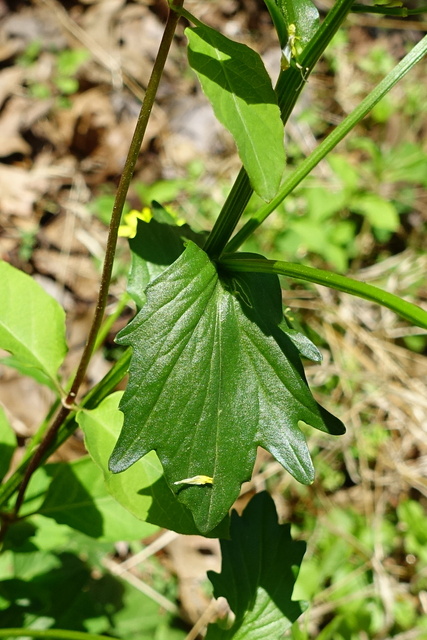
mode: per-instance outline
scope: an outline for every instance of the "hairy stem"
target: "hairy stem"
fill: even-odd
[[[59,429],[73,409],[74,404],[77,394],[85,376],[88,365],[94,349],[105,311],[112,272],[119,227],[124,204],[140,151],[141,146],[165,64],[179,18],[179,13],[170,10],[158,52],[147,88],[116,195],[111,218],[99,293],[94,316],[85,347],[75,376],[69,392],[52,424],[28,465],[18,492],[16,503],[14,509],[14,516],[16,517],[22,504],[27,486],[32,475],[45,458],[45,454],[54,440]],[[177,0],[177,6],[181,6],[184,0]]]

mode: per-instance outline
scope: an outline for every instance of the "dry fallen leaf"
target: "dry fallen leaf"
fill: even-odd
[[[17,167],[12,166],[0,165],[0,220],[7,216],[31,216],[34,204],[47,190],[49,185],[48,174],[44,169],[40,170],[36,169],[27,170]]]
[[[7,98],[11,95],[20,91],[24,76],[24,69],[18,66],[14,66],[3,69],[0,73],[0,108]]]
[[[197,621],[209,605],[210,599],[203,588],[206,581],[206,572],[210,570],[219,572],[221,566],[219,541],[215,539],[210,539],[199,536],[179,536],[166,547],[172,567],[179,580],[179,596],[183,614],[193,624]]]
[[[84,300],[91,301],[95,299],[99,288],[99,274],[91,258],[85,255],[78,255],[62,253],[45,249],[36,249],[33,254],[33,262],[37,270],[42,273],[51,275],[59,282],[67,286],[79,299]]]
[[[28,142],[22,137],[21,133],[28,131],[35,122],[46,115],[51,108],[52,104],[51,100],[36,100],[22,96],[13,96],[6,104],[0,116],[0,157],[6,157],[15,153],[26,155],[30,155],[32,149]]]

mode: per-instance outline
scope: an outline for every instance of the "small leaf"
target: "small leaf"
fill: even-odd
[[[41,382],[39,371],[43,372],[54,384],[58,388],[57,372],[66,354],[65,329],[65,315],[61,306],[50,296],[29,276],[3,261],[0,261],[0,299],[2,303],[0,307],[0,347],[12,353],[17,361],[21,362],[27,374],[32,376],[32,370],[36,370],[33,376]]]
[[[224,596],[235,616],[235,621],[229,629],[223,629],[217,624],[208,626],[206,640],[260,640],[282,638],[284,633],[303,612],[302,604],[292,600],[292,593],[305,550],[305,543],[301,541],[296,542],[292,540],[289,524],[279,525],[273,500],[268,493],[264,492],[254,496],[240,518],[235,511],[231,515],[230,540],[221,540],[222,566],[220,575],[209,571],[208,576],[214,586],[214,597]]]
[[[245,45],[234,42],[207,26],[199,26],[194,28],[186,28],[186,34],[189,41],[188,58],[191,66],[197,74],[204,92],[212,104],[217,118],[232,134],[237,145],[240,157],[249,177],[252,187],[260,197],[266,201],[272,200],[279,188],[285,166],[284,131],[276,96],[267,72],[259,55]]]
[[[118,344],[130,344],[133,348],[129,382],[120,406],[125,415],[124,425],[110,460],[110,469],[116,473],[123,471],[153,449],[157,451],[170,487],[183,478],[205,475],[213,478],[213,485],[180,487],[178,496],[192,511],[198,528],[204,532],[210,531],[228,512],[239,492],[241,483],[250,478],[258,445],[264,447],[293,475],[304,484],[312,482],[314,473],[307,445],[297,422],[302,421],[324,431],[343,433],[342,424],[317,404],[310,393],[296,348],[278,326],[282,319],[280,284],[277,277],[257,274],[240,274],[235,278],[220,280],[214,265],[200,248],[190,242],[177,261],[147,287],[147,303],[117,338]]]
[[[281,330],[285,333],[295,346],[300,354],[302,356],[313,361],[318,363],[322,362],[323,358],[322,354],[309,338],[302,333],[296,330],[290,328],[283,322],[280,326]]]
[[[369,221],[371,225],[377,229],[394,232],[399,228],[400,221],[396,208],[393,204],[381,197],[372,193],[367,193],[354,199],[351,203],[351,208],[366,217]]]
[[[283,14],[289,34],[289,30],[290,25],[294,25],[296,29],[296,36],[302,50],[305,46],[309,42],[316,32],[320,24],[319,17],[319,13],[314,3],[310,0],[276,0]]]
[[[9,469],[9,467],[12,457],[17,445],[16,437],[14,432],[8,421],[5,413],[2,407],[0,407],[0,481],[1,481]]]
[[[57,384],[46,374],[41,370],[35,368],[32,364],[24,363],[18,358],[13,355],[0,358],[0,363],[15,370],[21,375],[31,377],[39,383],[44,385],[57,392]]]
[[[108,470],[108,460],[123,423],[123,415],[118,407],[122,392],[117,392],[107,397],[96,409],[89,411],[81,411],[77,416],[77,420],[85,434],[85,444],[90,454],[103,473],[107,489],[112,496],[138,519],[188,535],[200,533],[188,509],[179,502],[164,480],[162,467],[154,452],[149,453],[124,474],[114,475]],[[228,528],[228,522],[224,522],[212,535],[226,535]]]

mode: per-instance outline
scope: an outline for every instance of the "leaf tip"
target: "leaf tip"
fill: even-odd
[[[138,460],[141,456],[136,457],[127,451],[122,452],[121,448],[118,448],[116,445],[109,459],[108,464],[108,470],[114,474],[121,473],[127,469]]]

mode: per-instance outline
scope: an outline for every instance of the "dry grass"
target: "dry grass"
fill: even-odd
[[[409,498],[427,506],[427,359],[396,342],[396,338],[425,331],[408,326],[392,313],[364,301],[318,287],[315,292],[299,291],[287,292],[286,305],[306,307],[310,326],[328,342],[323,364],[306,366],[309,382],[319,401],[344,421],[348,431],[343,437],[333,438],[310,430],[309,441],[314,454],[314,465],[320,469],[320,477],[309,490],[303,490],[273,461],[263,464],[252,482],[252,489],[272,488],[281,518],[299,522],[304,511],[316,521],[308,539],[306,559],[323,557],[318,545],[326,529],[337,541],[345,539],[355,567],[340,580],[321,587],[300,623],[309,638],[316,638],[324,625],[336,616],[342,607],[352,600],[378,599],[382,604],[385,628],[377,635],[360,637],[388,638],[395,621],[395,601],[408,600],[419,616],[427,614],[427,592],[415,586],[425,573],[424,567],[402,548],[402,529],[397,528],[395,546],[391,549],[384,541],[384,523],[396,522],[398,505]],[[385,260],[358,274],[362,279],[377,284],[379,280],[387,290],[403,295],[410,285],[426,272],[427,259],[408,250],[402,255]],[[372,532],[372,546],[348,532],[346,513],[360,514],[364,527]],[[396,636],[401,640],[426,637],[426,632],[415,628]],[[338,472],[337,489],[329,488],[328,479]],[[333,379],[338,380],[329,395],[321,390]],[[372,574],[367,584],[360,588],[358,578]],[[351,595],[335,596],[347,585],[351,587]],[[338,510],[343,515],[342,527],[336,516]]]

